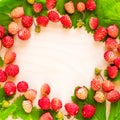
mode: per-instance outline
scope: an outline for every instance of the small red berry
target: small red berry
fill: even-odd
[[[77,11],[80,12],[84,12],[85,10],[85,3],[83,2],[78,2],[76,6]]]
[[[14,82],[10,81],[9,81],[5,83],[4,87],[4,91],[7,96],[10,96],[15,94],[16,92],[16,86]]]
[[[89,21],[89,25],[92,30],[95,30],[98,26],[98,18],[94,17],[91,17]]]
[[[11,48],[12,47],[14,43],[14,39],[10,36],[6,35],[8,36],[3,37],[2,42],[3,46],[7,48]]]
[[[36,21],[38,25],[46,27],[47,26],[49,21],[48,17],[44,16],[40,16],[38,17],[37,17]]]
[[[50,94],[51,89],[50,86],[46,83],[42,85],[41,88],[41,94],[42,96],[46,96]]]
[[[41,109],[44,110],[49,110],[50,108],[50,99],[47,97],[42,97],[42,98],[38,100],[38,104]]]
[[[65,106],[65,108],[68,114],[73,116],[77,114],[78,114],[79,110],[79,106],[77,104],[73,103],[66,103]]]
[[[102,86],[101,81],[97,79],[93,79],[91,82],[91,87],[94,91],[98,91],[101,87]]]
[[[5,72],[4,71],[0,69],[0,82],[5,82],[7,80],[7,76]]]
[[[45,113],[41,115],[39,120],[53,120],[53,119],[52,115],[48,112]]]
[[[13,64],[9,64],[11,65],[8,65],[5,69],[6,74],[9,76],[15,77],[19,72],[19,68],[18,65]]]
[[[42,11],[42,7],[43,8],[41,3],[34,3],[33,5],[33,9],[35,13],[38,13]]]
[[[96,9],[96,4],[94,0],[87,0],[86,5],[86,9],[90,11],[92,11]]]
[[[120,57],[118,57],[115,59],[114,60],[115,67],[116,65],[119,69],[120,67]]]
[[[28,89],[28,83],[25,81],[20,81],[17,85],[17,90],[20,92],[26,92]]]
[[[5,33],[5,29],[1,24],[0,26],[0,39],[4,37]]]
[[[82,116],[85,118],[92,118],[94,115],[96,111],[96,109],[93,105],[89,104],[87,104],[83,106],[82,111]]]
[[[23,16],[21,22],[22,20],[22,25],[27,28],[31,27],[33,23],[33,18],[30,16]]]
[[[113,25],[108,26],[107,31],[109,36],[113,38],[116,38],[118,36],[119,32],[119,30],[118,26],[117,26],[113,24]]]
[[[46,0],[46,8],[49,10],[54,8],[56,4],[56,0]]]
[[[59,22],[59,14],[58,13],[54,11],[50,11],[49,13],[48,11],[48,17],[50,21],[55,22]]]

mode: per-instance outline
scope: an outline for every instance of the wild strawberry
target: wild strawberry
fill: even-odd
[[[36,21],[38,25],[46,27],[47,26],[49,21],[48,17],[44,16],[39,16],[36,20]]]
[[[87,0],[86,5],[86,9],[90,11],[92,11],[96,9],[96,4],[94,0]]]
[[[42,114],[39,120],[53,120],[53,119],[52,115],[48,112],[47,112],[43,114]]]
[[[57,111],[62,108],[62,104],[61,100],[57,98],[53,98],[51,102],[51,106],[52,110]]]
[[[113,90],[111,91],[106,94],[106,99],[110,102],[116,102],[120,100],[120,94],[117,90]]]
[[[35,13],[38,13],[42,11],[42,7],[43,8],[41,3],[34,3],[33,5],[33,9]]]
[[[117,49],[117,50],[120,54],[120,44],[118,44]]]
[[[18,7],[14,8],[11,12],[11,17],[14,18],[19,18],[23,16],[24,15],[24,11],[23,7]]]
[[[69,16],[67,15],[63,15],[60,19],[60,20],[62,24],[65,28],[71,28],[72,26],[72,22]]]
[[[2,43],[0,39],[0,51],[2,47]]]
[[[10,36],[6,35],[8,36],[3,37],[2,41],[2,45],[7,48],[11,48],[12,47],[14,43],[14,39]]]
[[[38,100],[38,104],[41,109],[44,110],[49,110],[50,108],[50,99],[47,97],[42,97],[42,98]]]
[[[5,72],[4,71],[0,69],[0,82],[5,82],[7,80],[7,76]]]
[[[101,87],[101,85],[102,85],[100,80],[96,79],[93,79],[91,82],[91,87],[94,91],[98,91]]]
[[[5,69],[6,74],[9,76],[15,77],[19,72],[19,68],[18,65],[13,64],[9,64],[11,65],[8,65]]]
[[[25,81],[20,81],[17,85],[17,90],[20,92],[26,92],[28,89],[28,83]]]
[[[74,5],[75,4],[71,1],[70,1],[64,4],[65,11],[66,10],[69,14],[73,14],[75,10]]]
[[[95,101],[101,103],[103,103],[105,100],[105,96],[103,92],[101,91],[96,91],[95,95],[94,96]]]
[[[89,21],[89,25],[92,30],[95,30],[97,28],[98,24],[98,18],[96,17],[91,17]]]
[[[115,66],[108,66],[107,70],[108,72],[108,76],[113,79],[117,77],[118,73],[118,68]]]
[[[4,27],[0,25],[0,39],[4,37],[5,33],[5,28]]]
[[[114,52],[110,50],[109,50],[105,52],[104,55],[104,59],[108,62],[110,63],[113,62],[116,57]]]
[[[32,101],[36,98],[37,94],[37,91],[33,89],[31,89],[27,90],[24,94],[25,98],[31,101]]]
[[[10,50],[8,51],[7,51],[4,57],[4,62],[5,64],[9,64],[13,62],[16,58],[16,53]]]
[[[41,88],[41,94],[42,96],[46,96],[50,94],[51,89],[50,86],[46,83],[42,85]]]
[[[26,1],[30,4],[34,4],[35,0],[28,0]]]
[[[104,27],[100,27],[97,29],[96,30],[94,34],[94,40],[96,41],[100,41],[104,39],[107,35],[107,31]]]
[[[28,40],[29,39],[31,35],[30,31],[26,28],[22,28],[18,33],[18,37],[22,40]]]
[[[76,6],[77,11],[80,12],[84,12],[85,10],[85,3],[83,2],[78,2]]]
[[[82,116],[85,118],[92,118],[94,115],[96,111],[96,109],[93,105],[89,104],[87,104],[83,106],[82,111]]]
[[[87,88],[83,87],[78,87],[75,92],[77,98],[83,100],[85,100],[86,99],[88,95],[88,91]]]
[[[27,113],[31,113],[33,106],[31,101],[29,100],[25,100],[22,102],[22,106],[25,112]]]
[[[118,36],[119,32],[119,30],[118,26],[117,26],[113,24],[113,25],[108,26],[107,31],[109,36],[113,38],[116,38]]]
[[[15,94],[16,92],[16,86],[14,82],[10,81],[9,81],[5,83],[4,87],[4,91],[7,96],[10,96]]]
[[[114,60],[115,67],[116,65],[119,69],[120,67],[120,57],[118,57],[115,59]]]
[[[46,0],[46,8],[49,10],[54,8],[56,4],[56,0]]]
[[[104,80],[102,84],[102,88],[104,92],[109,92],[113,90],[114,90],[115,86],[112,82],[108,80]]]
[[[117,48],[118,44],[118,43],[115,39],[109,38],[107,38],[106,42],[105,40],[105,45],[107,49],[112,49],[112,50],[116,48]]]
[[[68,114],[73,116],[77,114],[78,114],[79,110],[79,106],[77,104],[73,103],[66,103],[65,106],[65,108]]]
[[[11,22],[8,26],[8,32],[13,35],[17,34],[19,30],[18,24],[15,22]]]
[[[58,22],[59,20],[59,14],[57,12],[53,11],[49,11],[48,13],[48,17],[50,21],[54,22]]]
[[[23,16],[21,22],[22,20],[22,25],[27,28],[31,27],[33,23],[33,18],[30,16]]]

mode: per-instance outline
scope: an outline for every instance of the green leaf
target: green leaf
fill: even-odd
[[[0,59],[0,66],[1,68],[4,64],[4,62],[1,56]]]

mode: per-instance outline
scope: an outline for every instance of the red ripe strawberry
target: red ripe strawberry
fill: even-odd
[[[72,22],[69,16],[67,15],[63,15],[60,19],[60,20],[62,24],[65,28],[71,28],[72,26]]]
[[[82,111],[82,116],[85,118],[92,118],[94,115],[96,111],[96,109],[93,105],[89,104],[87,104],[83,106]]]
[[[11,17],[14,18],[19,18],[23,16],[24,15],[24,11],[23,7],[18,7],[14,8],[11,12]]]
[[[22,25],[27,28],[31,27],[33,23],[33,18],[30,16],[23,16],[21,22],[22,20]]]
[[[113,38],[116,38],[117,37],[119,33],[119,29],[118,26],[114,25],[110,25],[109,27],[108,25],[107,31],[109,36]]]
[[[100,80],[96,79],[93,79],[91,82],[91,87],[94,91],[98,91],[101,87],[101,85],[102,85]]]
[[[116,65],[119,69],[120,67],[120,57],[119,57],[115,59],[114,61],[115,67]]]
[[[92,11],[96,9],[96,4],[94,0],[87,0],[86,5],[86,9],[90,11]]]
[[[77,11],[80,12],[84,12],[85,10],[85,3],[83,2],[78,2],[76,6]]]
[[[106,94],[106,99],[110,102],[116,102],[120,100],[120,94],[117,90],[113,90],[111,91]]]
[[[77,114],[78,114],[79,110],[79,106],[77,104],[73,103],[66,103],[65,106],[65,108],[68,114],[73,116]]]
[[[43,8],[41,3],[34,3],[33,5],[33,9],[35,13],[38,13],[42,11],[42,7]]]
[[[50,94],[51,89],[50,86],[46,83],[42,85],[41,88],[41,94],[42,96],[46,96]]]
[[[89,21],[89,25],[92,30],[95,30],[97,28],[98,24],[98,18],[94,17],[91,17]]]
[[[66,10],[69,14],[73,14],[75,10],[74,5],[75,4],[71,1],[70,1],[64,4],[65,11]]]
[[[106,38],[108,39],[105,41],[105,44],[106,48],[110,49],[114,49],[117,48],[118,44],[118,42],[114,39],[110,38]]]
[[[13,64],[9,64],[11,65],[8,65],[5,69],[6,74],[9,76],[15,77],[19,72],[19,68],[18,65]]]
[[[13,62],[16,58],[16,53],[12,51],[8,50],[10,51],[7,51],[4,57],[4,62],[5,64],[9,64]]]
[[[52,110],[57,111],[62,108],[62,104],[61,100],[57,98],[53,98],[51,102],[51,106]]]
[[[20,92],[26,92],[28,89],[28,83],[25,81],[20,81],[17,85],[17,90]]]
[[[39,120],[53,120],[53,118],[49,112],[45,112],[47,113],[42,114]]]
[[[7,80],[7,76],[5,72],[4,71],[0,69],[0,82],[5,82]]]
[[[50,21],[55,22],[59,22],[59,14],[57,12],[53,11],[49,11],[48,13],[48,17]]]
[[[6,35],[8,36],[3,37],[2,42],[3,46],[7,48],[11,48],[12,47],[14,43],[14,39],[10,36]]]
[[[16,92],[16,86],[14,82],[10,81],[9,81],[5,83],[4,87],[4,91],[7,96],[10,96],[15,94]]]
[[[107,31],[104,27],[100,27],[95,31],[94,36],[94,40],[96,41],[100,41],[104,39],[107,35]]]
[[[5,28],[4,27],[0,25],[0,39],[4,37],[5,33]]]
[[[56,0],[46,0],[46,8],[49,10],[54,8],[56,4]]]
[[[26,28],[22,28],[18,33],[18,37],[22,40],[28,40],[29,39],[31,35],[30,31]]]
[[[50,99],[47,97],[42,97],[42,98],[38,100],[38,104],[41,109],[44,110],[49,110],[50,108]]]
[[[111,81],[107,80],[106,80],[104,81],[103,81],[102,85],[102,89],[106,92],[110,92],[110,91],[114,90],[115,86]]]
[[[49,21],[48,17],[44,16],[39,16],[36,20],[36,21],[38,25],[46,27],[47,26]]]
[[[118,68],[115,66],[110,66],[107,68],[108,74],[108,76],[113,79],[117,77],[118,73]]]
[[[114,52],[110,50],[109,50],[105,52],[104,55],[104,59],[108,62],[113,62],[116,57]]]

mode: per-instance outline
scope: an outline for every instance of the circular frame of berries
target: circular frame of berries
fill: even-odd
[[[0,111],[5,112],[11,110],[14,104],[20,104],[21,108],[19,112],[23,113],[23,117],[14,111],[19,110],[19,106],[14,110],[4,116],[0,116],[1,120],[5,120],[9,115],[20,117],[23,119],[30,119],[27,114],[31,115],[31,119],[34,120],[32,116],[38,114],[36,119],[43,120],[60,120],[69,119],[73,120],[78,119],[78,120],[83,119],[88,119],[93,120],[97,117],[97,120],[107,120],[106,113],[106,105],[108,101],[111,102],[111,106],[110,113],[108,120],[114,119],[114,115],[111,113],[115,110],[119,109],[115,106],[119,106],[120,94],[116,87],[114,81],[119,80],[120,78],[119,72],[120,66],[120,55],[119,57],[120,49],[120,45],[118,39],[117,40],[119,33],[119,29],[118,25],[114,24],[110,24],[106,27],[99,25],[99,19],[94,12],[97,10],[97,4],[96,0],[69,1],[62,0],[62,5],[59,5],[60,1],[54,0],[22,0],[19,2],[16,0],[14,0],[13,5],[8,7],[7,3],[12,3],[8,0],[4,1],[6,2],[1,2],[0,10],[4,10],[5,13],[0,12],[0,18],[1,16],[0,25],[0,50],[4,46],[7,50],[4,56],[4,58],[0,57],[0,67],[1,65],[0,74],[0,82],[3,83],[0,91],[4,90],[2,96],[4,96],[1,102]],[[35,89],[29,88],[27,81],[20,81],[17,85],[11,81],[7,81],[7,76],[15,77],[19,72],[19,66],[13,63],[16,58],[16,53],[11,49],[14,44],[14,36],[17,35],[19,39],[25,41],[29,39],[31,34],[29,29],[34,23],[35,27],[35,31],[39,33],[41,31],[40,26],[46,27],[50,21],[54,23],[61,22],[64,28],[69,29],[72,27],[79,28],[84,25],[89,33],[90,30],[94,35],[94,39],[96,42],[103,41],[105,45],[106,49],[104,54],[104,58],[108,65],[108,66],[104,72],[99,68],[95,68],[95,76],[91,82],[90,90],[84,86],[77,86],[74,91],[74,95],[72,97],[72,101],[64,105],[65,110],[64,112],[60,109],[63,107],[62,102],[59,98],[54,98],[50,101],[48,96],[51,90],[50,86],[46,83],[41,86],[41,97],[38,101],[39,108],[33,107],[33,101],[35,100],[37,93]],[[20,96],[20,100],[18,100],[20,103],[12,99],[17,92],[22,94],[22,101]],[[5,70],[1,68],[5,66]],[[117,116],[116,120],[120,118]],[[10,103],[10,101],[11,100],[14,102]],[[5,9],[7,5],[7,11]],[[63,8],[63,10],[60,9]]]

